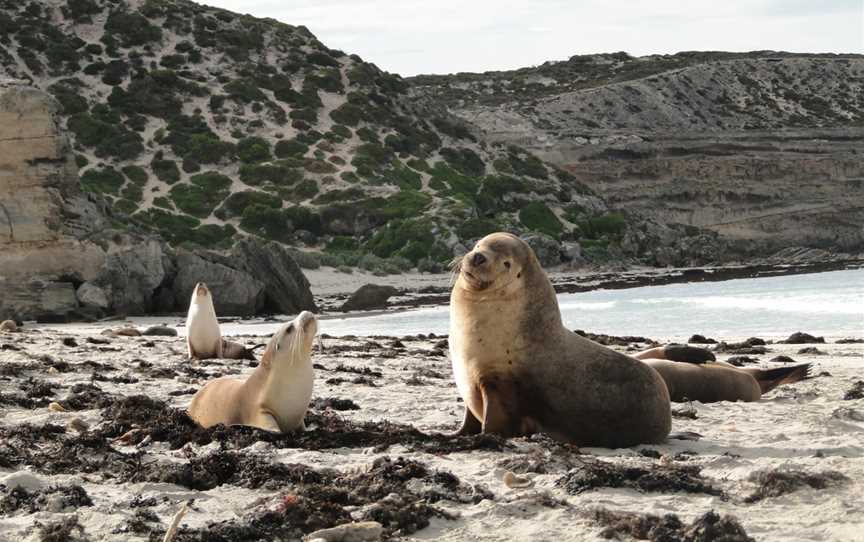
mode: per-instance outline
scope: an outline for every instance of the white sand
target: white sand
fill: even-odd
[[[771,356],[784,354],[815,363],[815,375],[825,370],[832,374],[778,389],[756,403],[691,404],[699,419],[674,418],[672,431],[694,431],[704,436],[699,442],[673,440],[665,444],[617,450],[584,449],[580,451],[620,464],[650,465],[654,460],[639,456],[636,450],[650,447],[668,458],[680,452],[696,452],[686,463],[702,466],[704,475],[729,495],[729,499],[691,493],[642,493],[628,489],[597,489],[571,497],[553,484],[579,456],[559,449],[550,456],[548,475],[528,474],[535,487],[509,490],[502,482],[501,461],[528,453],[549,454],[549,442],[515,438],[516,452],[477,451],[437,455],[408,451],[397,445],[381,453],[361,447],[319,451],[276,449],[260,441],[244,452],[262,454],[271,460],[347,470],[367,467],[376,457],[402,455],[455,474],[465,483],[485,485],[496,497],[473,505],[442,502],[437,505],[460,515],[456,521],[437,519],[410,538],[420,540],[596,540],[601,528],[585,514],[594,507],[657,514],[676,513],[687,523],[711,509],[736,516],[749,534],[759,540],[860,540],[864,527],[864,400],[843,401],[842,396],[860,376],[864,345],[818,345],[828,356],[797,355],[800,345],[771,345]],[[324,381],[335,376],[352,377],[350,373],[317,371],[314,396],[350,398],[362,409],[339,413],[352,420],[383,420],[412,425],[424,431],[450,430],[457,426],[461,413],[447,358],[406,354],[393,358],[359,358],[356,352],[333,354],[314,354],[314,361],[331,368],[341,364],[383,371],[377,387],[353,384],[329,385]],[[213,521],[239,518],[253,510],[274,506],[279,492],[224,486],[201,493],[170,484],[118,484],[94,474],[47,476],[35,469],[0,469],[0,485],[9,474],[29,470],[44,484],[81,483],[95,503],[76,511],[87,535],[96,540],[146,540],[144,536],[115,532],[133,515],[128,503],[137,495],[158,498],[154,510],[165,529],[184,500],[195,498],[195,505],[181,523],[196,528]],[[0,350],[0,367],[7,363],[32,361],[29,354],[46,353],[72,363],[90,360],[113,364],[121,373],[142,378],[137,384],[95,383],[110,394],[145,394],[184,408],[192,396],[170,397],[169,392],[203,385],[204,381],[186,377],[152,380],[134,371],[141,359],[166,368],[186,365],[183,338],[115,338],[110,346],[121,351],[99,352],[77,335],[81,347],[64,347],[59,339],[68,333],[46,330],[0,336],[0,343],[15,343],[24,351]],[[754,490],[747,476],[765,468],[791,468],[814,472],[834,469],[851,478],[848,483],[822,490],[806,489],[749,505],[742,500]],[[60,413],[41,408],[32,411],[0,405],[0,425],[53,423],[65,424],[75,416],[94,426],[101,418],[99,410]],[[63,513],[41,512],[29,514],[20,511],[0,518],[0,540],[39,540],[36,525],[61,518]],[[182,451],[169,451],[163,442],[146,447],[145,461],[185,461]],[[34,374],[61,385],[89,381],[89,372]],[[536,503],[536,493],[546,491],[569,502],[567,507],[549,508]],[[422,377],[427,385],[413,386],[404,382],[419,369],[438,371],[444,379]],[[407,350],[432,348],[430,341],[406,342]],[[247,374],[251,370],[241,363],[228,361],[225,366]],[[5,393],[18,387],[2,379]],[[57,389],[57,398],[61,401],[69,390]],[[155,341],[155,347],[142,347],[146,339]]]

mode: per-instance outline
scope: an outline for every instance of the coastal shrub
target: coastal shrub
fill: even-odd
[[[357,126],[363,119],[364,113],[362,108],[352,103],[347,102],[330,112],[330,116],[333,121],[341,125],[350,126]],[[377,142],[377,137],[374,138]]]
[[[449,193],[474,206],[475,199],[480,186],[481,180],[475,177],[469,177],[458,172],[444,162],[436,162],[431,169],[432,179],[430,182],[430,187],[441,190],[445,190],[449,188]]]
[[[361,141],[368,143],[380,144],[380,139],[377,134],[371,127],[364,127],[357,129],[356,133]]]
[[[359,246],[357,239],[347,236],[334,236],[331,241],[327,244],[326,249],[331,252],[353,252],[358,250]]]
[[[169,198],[162,196],[153,198],[153,204],[154,206],[169,210],[174,210],[175,208],[173,204]]]
[[[365,197],[365,192],[359,188],[353,187],[348,189],[338,190],[332,190],[324,193],[315,198],[311,203],[318,205],[331,203],[341,201],[343,202],[348,201],[348,202],[358,200]]]
[[[430,168],[426,160],[413,158],[406,162],[407,166],[417,171],[424,172],[429,172]]]
[[[235,151],[235,144],[221,140],[214,133],[199,133],[193,134],[172,132],[166,140],[171,144],[174,151],[185,159],[190,159],[201,164],[211,164],[218,163],[225,158],[231,158]]]
[[[621,236],[626,228],[626,218],[621,213],[607,213],[609,214],[591,217],[586,220],[578,222],[579,229],[585,237],[589,239],[600,239],[605,237],[612,238],[616,238]]]
[[[462,173],[469,176],[482,176],[485,172],[485,164],[481,158],[473,151],[467,148],[454,149],[445,147],[440,149],[440,154],[453,168]]]
[[[89,192],[113,194],[114,195],[118,194],[121,187],[125,182],[123,175],[112,167],[108,166],[100,170],[92,169],[86,171],[81,177],[80,182],[83,190]]]
[[[89,159],[85,156],[81,154],[75,154],[75,161],[76,165],[80,170],[89,164]]]
[[[405,189],[385,199],[383,204],[380,208],[381,212],[388,218],[404,218],[416,216],[428,207],[432,201],[432,197],[428,194],[414,190]]]
[[[241,165],[239,172],[240,179],[245,183],[251,186],[257,186],[271,183],[276,186],[286,187],[295,184],[303,179],[303,172],[298,169],[289,167],[285,165],[276,163],[277,164],[245,164]]]
[[[137,158],[144,150],[143,141],[139,135],[126,129],[120,123],[118,117],[104,116],[98,117],[92,114],[84,113],[79,113],[70,117],[67,122],[68,128],[75,134],[77,142],[84,146],[94,148],[94,153],[100,157],[111,157],[121,160],[131,160]]]
[[[280,158],[293,157],[302,158],[309,149],[308,145],[294,139],[295,140],[283,140],[276,143],[274,150],[275,155]]]
[[[319,191],[318,183],[311,179],[306,179],[298,184],[293,191],[294,197],[299,200],[305,200],[314,197]]]
[[[533,201],[524,205],[519,212],[519,220],[526,228],[544,233],[552,237],[557,239],[563,230],[563,225],[557,217],[545,203],[537,201]]]
[[[479,239],[487,235],[504,229],[494,220],[482,218],[474,218],[465,221],[458,225],[457,230],[458,237],[464,241]]]
[[[221,225],[213,224],[205,224],[196,228],[189,232],[189,236],[186,241],[205,248],[224,249],[230,248],[233,245],[234,237],[237,233],[236,228],[230,224]]]
[[[200,218],[207,218],[220,203],[229,195],[229,188],[231,184],[231,179],[215,172],[206,172],[193,176],[190,180],[192,184],[181,184],[173,186],[169,195],[177,208],[193,216]]]
[[[344,88],[340,71],[337,69],[330,68],[326,69],[320,69],[307,75],[304,81],[304,90],[308,88],[320,89],[332,93],[344,93]]]
[[[339,169],[332,164],[323,160],[317,159],[306,159],[304,163],[304,168],[311,173],[320,174],[329,174],[336,173]]]
[[[320,235],[322,231],[322,225],[321,216],[317,213],[306,207],[300,206],[291,206],[282,211],[292,226],[294,230],[303,230],[308,231],[316,235]]]
[[[318,118],[318,114],[316,110],[312,109],[307,109],[294,109],[289,113],[289,117],[294,120],[306,122],[312,124],[317,123]]]
[[[340,124],[336,124],[331,127],[331,131],[337,135],[345,139],[350,139],[353,134],[352,130],[348,127]]]
[[[63,9],[66,16],[77,21],[89,20],[90,16],[101,13],[103,9],[93,0],[67,0],[66,5]]]
[[[139,166],[135,165],[126,165],[121,170],[123,173],[129,180],[138,185],[142,185],[146,184],[148,177],[146,170]]]
[[[379,171],[390,162],[393,153],[384,147],[373,143],[363,143],[356,148],[351,164],[357,169],[357,173],[362,176],[368,177]]]
[[[260,89],[256,81],[252,79],[243,78],[241,79],[236,79],[224,85],[223,90],[233,99],[240,102],[247,103],[255,101],[266,101],[266,95]]]
[[[511,208],[512,204],[507,203],[508,196],[515,194],[521,194],[530,192],[528,185],[523,180],[504,175],[494,175],[484,177],[479,191],[476,198],[477,206],[481,213],[493,213],[503,211],[516,210]]]
[[[379,257],[401,256],[415,263],[425,257],[429,257],[435,243],[435,237],[432,232],[435,227],[433,223],[426,219],[407,219],[405,220],[394,220],[388,223],[385,227],[378,230],[375,234],[366,244],[366,248]]]
[[[240,224],[241,229],[250,233],[269,239],[285,242],[290,241],[290,235],[293,230],[286,214],[280,209],[255,203],[246,207],[243,212]]]
[[[187,56],[183,54],[171,54],[163,56],[160,61],[160,65],[167,68],[174,69],[180,68],[187,63]]]
[[[126,215],[130,215],[134,213],[138,208],[138,204],[128,199],[121,198],[114,201],[112,205],[112,211],[116,213],[118,212]]]
[[[355,172],[351,171],[348,171],[340,173],[340,178],[346,182],[354,184],[360,181],[360,179]]]
[[[383,177],[386,182],[397,185],[404,190],[420,190],[422,187],[422,179],[421,175],[413,170],[406,167],[398,161],[394,161],[391,169],[385,171]]]
[[[521,176],[526,176],[543,179],[548,178],[548,173],[545,166],[541,160],[535,156],[525,153],[516,147],[511,147],[509,151],[508,157],[510,165],[514,174]]]
[[[54,96],[61,105],[62,111],[65,115],[72,115],[88,111],[88,104],[86,99],[77,92],[80,85],[80,81],[76,80],[66,80],[60,81],[48,87],[48,91]]]
[[[328,54],[318,51],[314,51],[306,56],[306,60],[311,64],[326,67],[336,67],[340,66],[339,62]]]
[[[300,142],[308,145],[312,145],[319,141],[322,137],[321,133],[315,130],[309,130],[305,132],[297,135],[296,139]]]
[[[107,18],[105,25],[105,33],[115,39],[119,39],[120,43],[125,47],[141,46],[151,42],[162,40],[162,32],[160,28],[154,25],[144,16],[136,12],[112,11]]]
[[[113,87],[112,91],[108,98],[108,103],[112,108],[127,114],[145,114],[167,119],[171,119],[181,114],[183,102],[181,96],[185,95],[198,96],[207,96],[207,88],[180,78],[173,70],[161,69],[148,72],[142,71],[137,72],[125,90],[118,86]]]
[[[316,89],[310,88],[304,88],[302,93],[295,91],[290,85],[290,79],[285,86],[273,88],[274,96],[277,100],[290,104],[294,109],[306,109],[315,111],[324,105],[320,98]]]
[[[175,162],[171,160],[154,158],[150,165],[151,169],[157,178],[168,184],[173,184],[180,180],[180,172]]]
[[[129,73],[129,64],[122,60],[113,60],[101,66],[102,75],[101,79],[104,84],[111,86],[121,85]]]
[[[476,141],[476,139],[465,125],[454,120],[439,117],[432,120],[432,124],[440,131],[445,134],[457,139],[464,139],[472,141]]]
[[[121,190],[121,196],[127,200],[136,204],[142,202],[143,198],[143,192],[142,187],[133,183],[129,183]]]
[[[243,163],[256,163],[266,161],[271,159],[271,151],[269,142],[265,138],[254,136],[241,139],[237,144],[237,155]]]
[[[245,209],[251,205],[255,204],[276,209],[282,208],[282,199],[266,193],[252,190],[247,191],[235,192],[226,198],[223,204],[215,211],[215,215],[223,220],[242,216]]]
[[[189,157],[185,157],[182,162],[181,167],[184,172],[189,173],[195,173],[201,170],[201,165],[198,161],[193,158]]]

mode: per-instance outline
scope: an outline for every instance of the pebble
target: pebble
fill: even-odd
[[[508,470],[503,477],[503,483],[509,488],[522,488],[529,487],[533,484],[528,478],[520,477]]]
[[[367,521],[365,522],[349,523],[330,528],[319,530],[310,534],[306,537],[307,542],[369,542],[379,540],[383,533],[383,528],[380,523],[373,521]]]
[[[0,325],[0,331],[14,332],[18,331],[18,327],[15,321],[11,320],[4,320]]]
[[[51,402],[48,406],[49,411],[60,412],[66,412],[66,410],[60,403],[56,402]]]

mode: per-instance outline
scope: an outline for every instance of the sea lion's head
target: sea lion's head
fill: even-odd
[[[456,286],[469,291],[486,292],[503,289],[517,283],[523,278],[523,273],[536,259],[530,247],[525,242],[514,235],[508,233],[498,232],[486,236],[478,241],[472,250],[456,261],[454,272],[458,275]]]
[[[308,360],[311,354],[312,346],[318,330],[317,317],[309,311],[303,311],[293,320],[283,325],[272,337],[262,355],[262,364],[268,364],[272,363],[279,364],[284,363],[291,364],[301,360]]]
[[[210,297],[210,292],[205,282],[198,282],[194,290],[193,297],[194,299],[205,298]]]

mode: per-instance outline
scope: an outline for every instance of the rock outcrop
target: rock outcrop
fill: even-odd
[[[100,197],[82,192],[72,154],[55,118],[58,106],[54,98],[40,90],[13,82],[0,84],[0,319],[63,321],[73,318],[96,318],[109,314],[135,315],[156,312],[186,311],[194,283],[203,280],[212,286],[217,296],[216,305],[220,315],[249,315],[261,313],[294,313],[315,308],[308,282],[284,246],[248,238],[236,244],[228,256],[201,250],[198,254],[182,250],[177,252],[156,236],[133,229],[113,229],[111,212]]]

